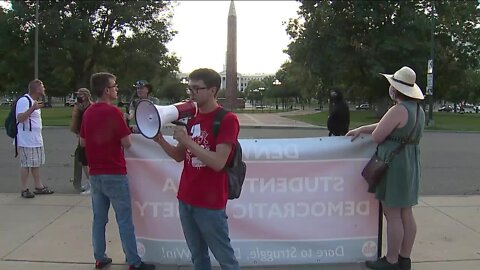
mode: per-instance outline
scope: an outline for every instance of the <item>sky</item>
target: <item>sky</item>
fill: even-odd
[[[286,26],[281,23],[286,22],[291,18],[295,18],[300,3],[293,0],[275,1],[246,1],[234,1],[237,17],[237,72],[244,74],[252,74],[259,73],[274,74],[289,57],[283,51],[290,42],[289,38],[285,30]],[[178,1],[174,9],[172,28],[178,32],[168,44],[167,49],[181,59],[179,67],[181,72],[188,73],[197,68],[204,67],[211,68],[219,72],[224,70],[227,41],[227,24],[230,1],[223,0],[221,1]],[[0,0],[0,6],[5,6],[7,1]]]
[[[237,17],[237,72],[244,74],[252,74],[259,73],[274,74],[288,58],[287,54],[283,53],[290,41],[282,22],[286,22],[290,18],[295,18],[300,3],[292,0],[287,1],[234,1]],[[178,32],[171,42],[167,44],[168,49],[181,59],[179,67],[181,72],[188,73],[197,68],[205,67],[214,69],[219,72],[224,70],[227,41],[227,23],[230,1],[180,1],[174,10],[174,16],[172,22],[172,28]]]

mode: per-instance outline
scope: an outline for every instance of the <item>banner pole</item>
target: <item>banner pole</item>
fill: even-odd
[[[379,200],[379,206],[378,225],[378,235],[377,252],[377,256],[379,259],[382,255],[382,247],[383,243],[382,239],[383,233],[383,209],[382,204]]]

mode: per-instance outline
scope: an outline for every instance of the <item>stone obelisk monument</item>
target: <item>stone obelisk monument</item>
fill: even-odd
[[[231,110],[236,109],[237,85],[237,31],[236,12],[234,2],[235,1],[231,0],[228,16],[227,48],[226,67],[226,107]]]

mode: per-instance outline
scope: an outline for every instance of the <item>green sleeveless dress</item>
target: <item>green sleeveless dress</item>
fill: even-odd
[[[421,106],[419,105],[418,121],[416,129],[412,135],[411,142],[406,144],[403,150],[393,157],[389,164],[387,172],[378,185],[375,190],[375,194],[376,198],[382,201],[386,207],[395,208],[400,208],[409,207],[418,204],[419,184],[421,176],[421,170],[419,142],[423,134],[425,123],[425,114]],[[401,140],[406,140],[415,124],[418,103],[414,101],[403,101],[399,104],[406,108],[408,112],[408,122],[404,127],[396,128],[378,148],[378,154],[381,159],[386,160],[399,144]]]

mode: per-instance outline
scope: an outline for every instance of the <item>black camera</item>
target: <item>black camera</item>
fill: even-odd
[[[83,98],[81,96],[77,96],[76,100],[78,104],[79,103],[83,103]]]

